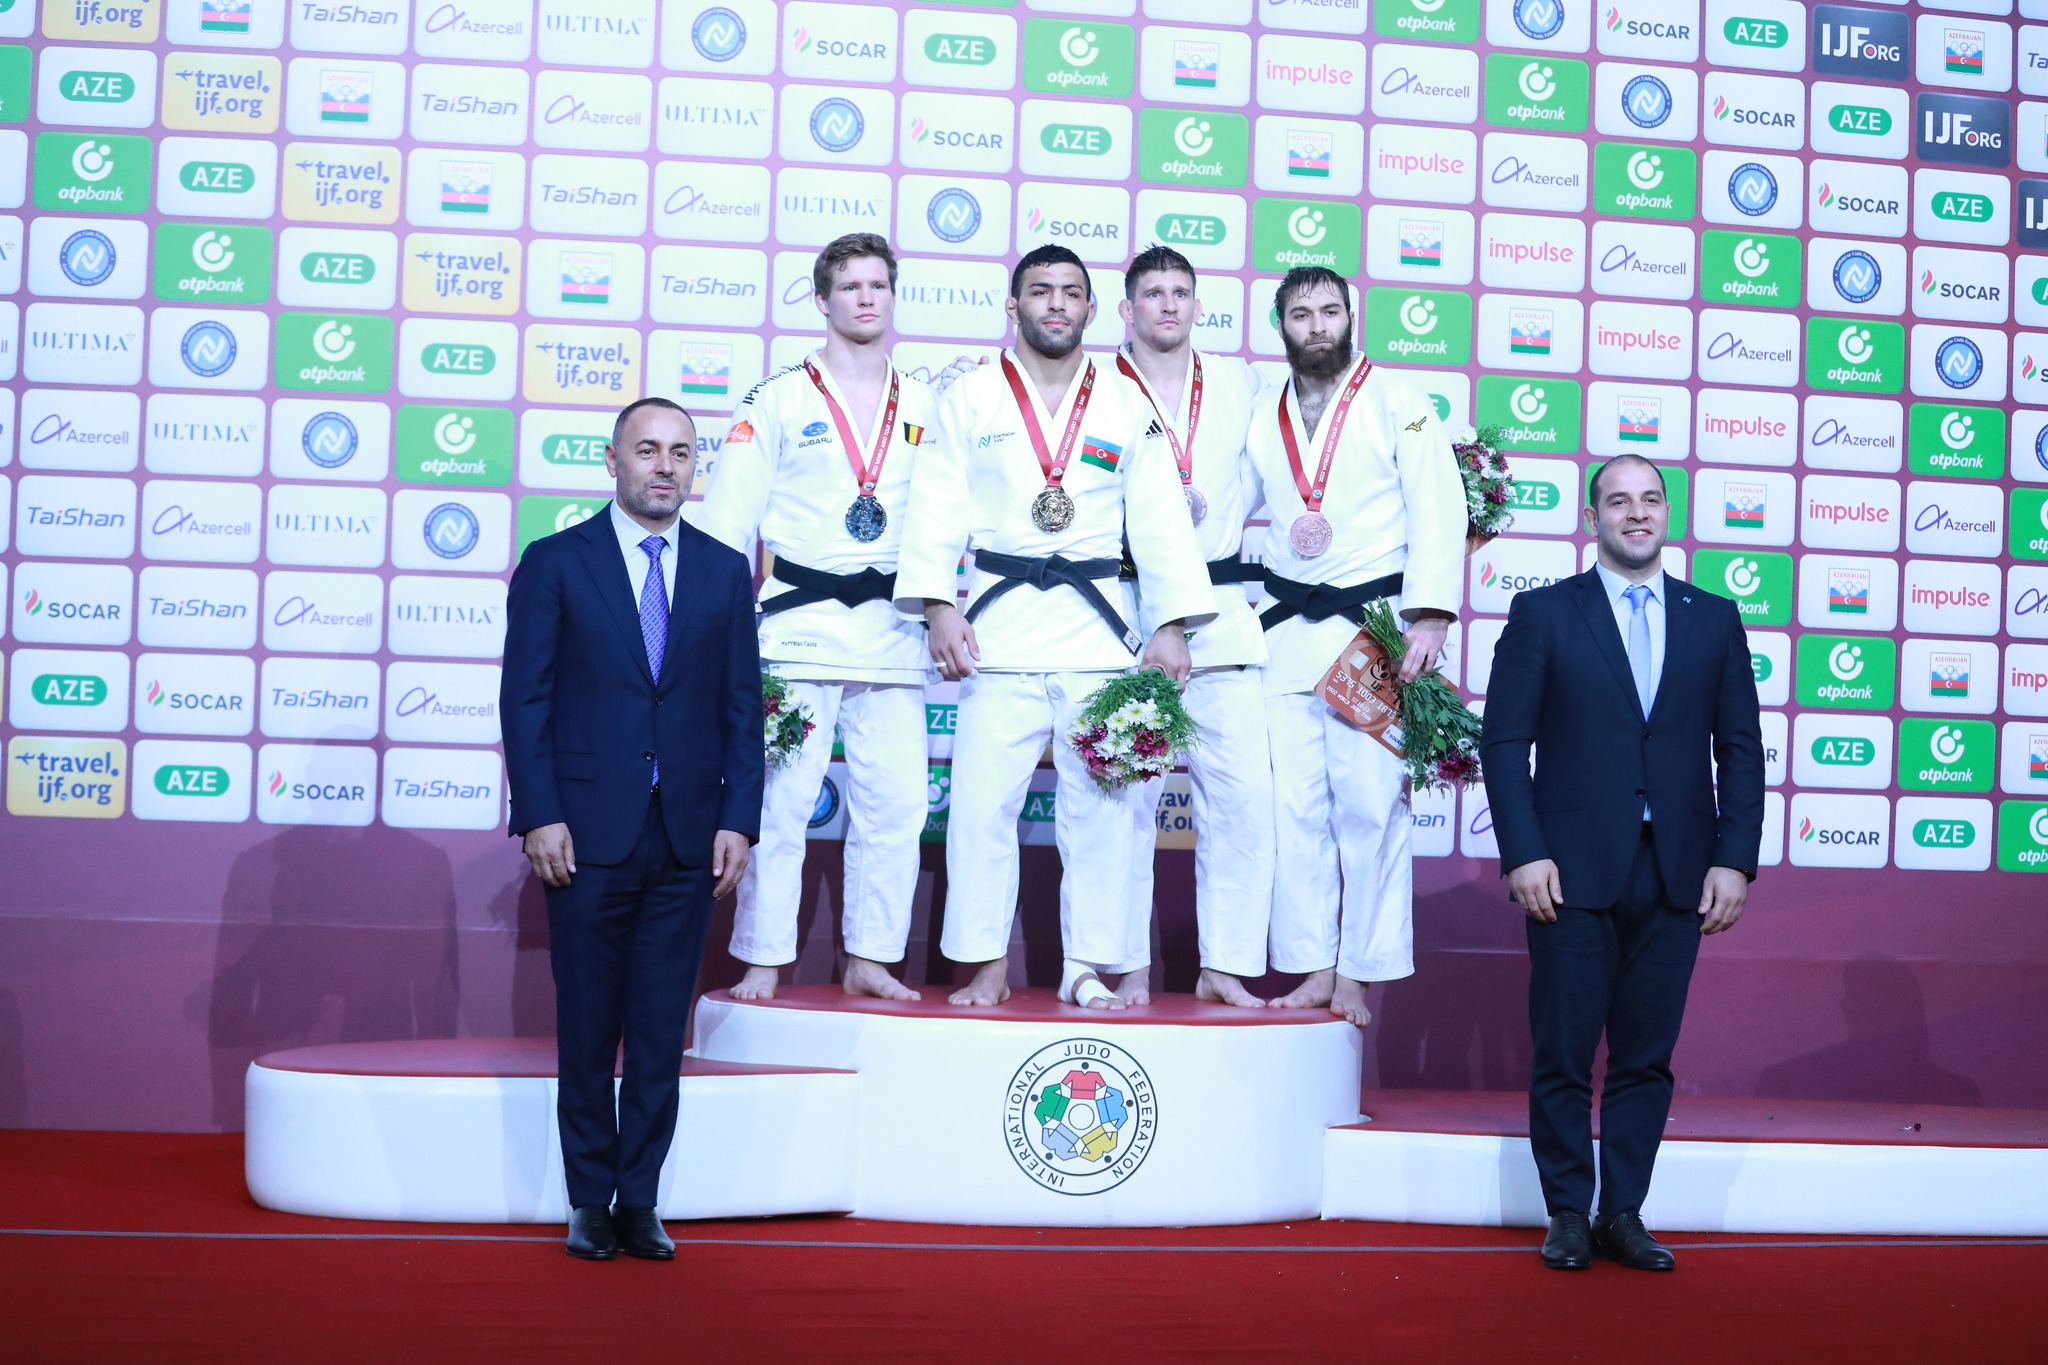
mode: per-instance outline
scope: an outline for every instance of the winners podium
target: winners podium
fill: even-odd
[[[700,1000],[682,1076],[679,1127],[663,1173],[659,1212],[671,1220],[829,1212],[925,1223],[1089,1227],[1191,1226],[1330,1218],[1540,1227],[1546,1217],[1526,1134],[1526,1096],[1508,1093],[1367,1091],[1358,1088],[1365,1034],[1321,1011],[1243,1010],[1166,995],[1135,1011],[1092,1011],[1059,1004],[1049,990],[1023,989],[997,1009],[954,1009],[934,987],[916,1004],[848,998],[835,987],[796,986],[758,1003],[714,992]],[[246,1163],[250,1194],[268,1209],[333,1217],[442,1222],[565,1222],[567,1213],[556,1117],[552,1039],[460,1039],[304,1048],[261,1057],[248,1069]],[[1645,1219],[1666,1231],[2040,1235],[2048,1232],[2048,1113],[1902,1105],[1677,1097]]]

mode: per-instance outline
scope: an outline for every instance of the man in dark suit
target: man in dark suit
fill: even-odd
[[[1527,917],[1532,1035],[1531,1141],[1550,1217],[1542,1260],[1555,1269],[1585,1269],[1596,1251],[1633,1269],[1670,1270],[1674,1259],[1646,1230],[1640,1216],[1674,1088],[1670,1067],[1700,936],[1725,931],[1739,918],[1758,863],[1765,783],[1758,703],[1746,637],[1735,605],[1661,571],[1669,518],[1662,478],[1646,460],[1621,455],[1594,471],[1584,516],[1599,545],[1596,569],[1516,596],[1495,652],[1480,753],[1504,872]],[[1591,1115],[1592,1065],[1604,1030],[1609,1054],[1601,1105],[1600,1217],[1588,1225],[1595,1189]]]
[[[510,583],[501,704],[511,796],[510,828],[546,887],[557,1003],[560,1134],[571,1213],[566,1250],[585,1259],[673,1258],[673,1245],[655,1214],[660,1173],[676,1128],[683,1036],[715,899],[735,888],[758,836],[764,778],[763,713],[750,566],[743,556],[678,519],[695,473],[695,426],[683,408],[659,398],[636,401],[619,414],[605,458],[617,488],[608,510],[527,547]],[[624,1076],[614,1108],[614,1064],[624,1034]]]

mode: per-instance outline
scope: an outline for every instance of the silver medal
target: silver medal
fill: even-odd
[[[849,506],[844,518],[845,527],[852,537],[864,543],[876,541],[883,535],[888,523],[886,510],[877,498],[869,494],[862,494]]]
[[[1208,510],[1208,503],[1201,491],[1190,484],[1183,484],[1183,490],[1193,524],[1199,525],[1205,520]]]
[[[1054,534],[1065,531],[1072,523],[1075,512],[1075,503],[1062,487],[1051,486],[1043,489],[1036,497],[1031,506],[1031,520],[1042,533]]]

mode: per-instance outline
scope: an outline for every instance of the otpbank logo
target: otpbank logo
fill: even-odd
[[[1914,403],[1909,414],[1908,464],[1913,473],[1957,478],[1994,479],[2004,476],[2008,428],[2007,415],[2001,408],[1937,403]]]
[[[139,214],[148,211],[150,181],[153,164],[151,139],[141,136],[92,133],[82,134],[40,132],[35,139],[33,201],[36,208],[121,214]]]
[[[1906,377],[1905,333],[1902,324],[1875,320],[1809,317],[1806,330],[1806,381],[1811,388],[1876,393],[1898,393],[1904,389]]]
[[[1757,550],[1715,550],[1702,548],[1694,552],[1691,578],[1699,585],[1734,600],[1745,625],[1765,626],[1788,625],[1792,619],[1794,596],[1794,568],[1790,554]]]
[[[1798,637],[1795,668],[1797,699],[1801,706],[1839,709],[1890,710],[1896,698],[1897,646],[1894,640],[1880,636],[1844,636],[1808,632]]]
[[[1410,290],[1393,287],[1375,287],[1366,289],[1364,349],[1370,358],[1395,364],[1464,365],[1470,363],[1473,323],[1471,294],[1462,291]]]
[[[1098,21],[1045,18],[1025,21],[1023,43],[1023,81],[1026,91],[1105,98],[1128,98],[1132,93],[1136,63],[1135,31],[1128,25]]]
[[[1480,33],[1480,0],[1383,0],[1371,8],[1377,37],[1461,44],[1475,43]]]
[[[1995,724],[1986,720],[1910,717],[1900,722],[1897,785],[1907,791],[1979,792],[1991,790],[1997,758],[1998,740]]]
[[[1998,814],[1997,856],[1999,869],[2008,871],[2048,872],[2048,802],[2026,801],[2005,801],[2000,803]]]
[[[1603,142],[1596,147],[1594,161],[1594,206],[1598,213],[1626,217],[1686,220],[1697,215],[1699,167],[1697,154],[1689,148],[1668,145]]]
[[[1586,62],[1564,58],[1496,52],[1488,56],[1485,73],[1485,119],[1490,126],[1563,132],[1582,132],[1587,127],[1591,114],[1590,69]]]
[[[392,386],[393,319],[381,315],[286,312],[277,317],[274,380],[280,389],[304,391],[382,393]]]

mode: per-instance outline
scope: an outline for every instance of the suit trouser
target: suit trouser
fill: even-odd
[[[1199,727],[1199,743],[1188,755],[1195,832],[1196,906],[1201,966],[1239,977],[1264,975],[1275,862],[1274,796],[1260,669],[1229,666],[1195,670],[1184,692],[1184,703]],[[1156,813],[1165,784],[1163,780],[1143,783],[1141,816],[1133,862],[1129,938],[1133,956],[1112,969],[1117,972],[1139,971],[1150,965],[1150,925],[1154,901],[1154,847],[1158,829]]]
[[[1526,922],[1531,969],[1529,1007],[1533,1046],[1530,1110],[1532,1147],[1549,1211],[1591,1212],[1595,1189],[1591,1113],[1592,1067],[1603,1030],[1608,1044],[1598,1163],[1602,1214],[1638,1210],[1646,1198],[1673,1091],[1672,1059],[1701,934],[1697,909],[1673,905],[1666,893],[1651,840],[1645,836],[1637,849],[1626,892],[1617,906],[1597,911],[1559,906],[1555,923]]]
[[[835,723],[843,738],[847,769],[847,832],[844,847],[843,933],[847,953],[877,962],[896,962],[904,956],[919,868],[920,841],[928,809],[927,723],[921,684],[828,683],[792,680],[789,688],[815,715],[815,728],[791,763],[767,773],[761,840],[740,882],[731,953],[751,965],[773,966],[794,962],[808,829],[831,756]]]
[[[559,1081],[557,1113],[570,1206],[610,1206],[653,1208],[657,1203],[660,1174],[678,1120],[680,1063],[694,986],[711,920],[713,877],[708,867],[686,867],[677,860],[664,829],[658,792],[651,795],[642,831],[632,852],[617,864],[595,865],[583,860],[567,887],[547,889],[552,965],[556,987]],[[625,1065],[614,1108],[614,1068],[623,1032]]]
[[[1033,773],[1050,740],[1056,776],[1054,833],[1064,869],[1060,895],[1064,956],[1102,970],[1129,957],[1127,908],[1130,870],[1142,792],[1136,785],[1114,794],[1101,791],[1065,737],[1092,692],[1116,675],[1109,672],[1019,673],[978,671],[960,684],[946,844],[948,888],[941,948],[954,962],[987,962],[1006,956],[1012,932],[1019,881],[1018,823]]]
[[[1271,932],[1271,966],[1284,973],[1308,973],[1333,967],[1352,981],[1387,981],[1413,974],[1411,808],[1403,788],[1405,766],[1380,743],[1343,720],[1312,692],[1267,696],[1266,709],[1275,790],[1277,845]]]

